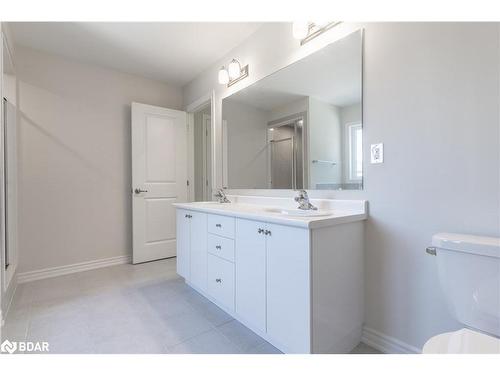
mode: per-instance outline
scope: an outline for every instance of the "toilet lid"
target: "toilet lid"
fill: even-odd
[[[433,337],[427,341],[423,348],[423,354],[438,354],[442,353],[459,354],[500,354],[500,339],[494,337],[489,335],[464,328],[457,331],[444,333]]]

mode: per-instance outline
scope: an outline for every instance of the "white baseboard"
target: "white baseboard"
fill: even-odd
[[[4,298],[8,298],[8,301],[3,314],[3,320],[7,319],[8,314],[11,309],[15,294],[17,290],[18,284],[18,277],[17,268],[13,276],[7,289],[7,293],[4,294]],[[2,321],[2,326],[4,323],[4,321]],[[2,315],[1,313],[0,311],[0,315]]]
[[[413,346],[403,342],[393,337],[388,336],[368,327],[363,327],[363,331],[361,341],[366,344],[384,353],[391,354],[420,354],[421,350]]]
[[[56,267],[42,269],[40,270],[18,273],[17,283],[22,283],[54,277],[64,275],[100,268],[116,265],[130,263],[131,261],[131,256],[120,256],[109,258],[91,261]]]

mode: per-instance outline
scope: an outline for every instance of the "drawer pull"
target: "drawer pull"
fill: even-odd
[[[220,245],[216,245],[215,248],[219,250],[221,250],[221,246]]]
[[[192,215],[186,214],[185,217],[188,218],[192,218]]]
[[[265,231],[263,229],[259,228],[258,231],[259,234],[261,234]]]
[[[221,283],[222,281],[222,279],[220,278],[218,278],[214,280],[218,283]]]
[[[265,230],[265,233],[263,234],[267,235],[271,235],[271,231],[269,230]]]
[[[214,225],[219,228],[222,228],[222,226],[223,225],[219,224]]]

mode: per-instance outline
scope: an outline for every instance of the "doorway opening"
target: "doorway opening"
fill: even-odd
[[[212,103],[213,103],[211,95],[208,95],[205,100],[201,100],[187,108],[188,115],[191,150],[190,155],[190,200],[198,202],[203,201],[211,201],[213,196],[213,152]]]

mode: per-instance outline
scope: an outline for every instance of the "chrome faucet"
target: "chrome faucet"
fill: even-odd
[[[213,195],[215,196],[214,197],[218,198],[219,203],[231,203],[229,199],[226,196],[223,190],[224,189],[218,189],[217,193]]]
[[[299,203],[299,205],[298,209],[305,210],[317,210],[317,207],[316,207],[310,203],[308,195],[306,191],[306,190],[302,189],[298,190],[298,196],[294,198],[295,201]]]

